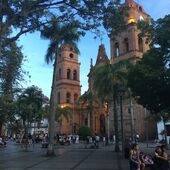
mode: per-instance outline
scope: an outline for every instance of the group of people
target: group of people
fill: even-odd
[[[156,148],[153,156],[143,154],[143,152],[140,152],[138,144],[133,144],[131,150],[130,148],[129,160],[130,166],[130,170],[144,170],[146,166],[147,167],[151,170],[170,170],[170,168],[168,160],[168,155],[166,149],[166,145],[157,146]]]

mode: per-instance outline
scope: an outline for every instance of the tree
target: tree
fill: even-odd
[[[133,95],[136,99],[138,103],[142,105],[153,113],[157,114],[163,110],[170,110],[169,105],[170,98],[169,97],[170,93],[169,70],[165,65],[165,61],[160,52],[156,49],[152,49],[150,52],[146,53],[141,61],[140,61],[133,67],[132,68],[129,73],[128,83],[132,91]]]
[[[169,59],[170,55],[170,46],[169,37],[166,35],[169,35],[170,31],[170,14],[168,15],[167,15],[163,18],[158,19],[157,21],[151,20],[152,21],[146,20],[148,21],[143,21],[139,22],[138,27],[142,31],[140,35],[141,36],[143,36],[147,37],[147,43],[150,43],[151,51],[154,48],[159,50],[164,58]]]
[[[54,61],[53,76],[51,93],[50,98],[50,107],[49,111],[50,117],[49,122],[49,131],[50,143],[47,151],[47,155],[54,155],[54,150],[53,146],[54,142],[54,137],[55,129],[54,125],[56,106],[57,97],[56,92],[56,88],[57,66],[57,57],[59,54],[59,49],[62,45],[67,44],[71,45],[78,53],[77,43],[80,37],[81,33],[76,30],[74,23],[70,23],[65,25],[60,25],[53,17],[52,23],[47,26],[43,26],[45,27],[41,30],[41,34],[42,38],[51,40],[45,57],[47,63],[52,62]]]
[[[85,126],[81,126],[78,130],[78,135],[82,137],[84,141],[85,140],[86,140],[88,136],[91,136],[92,134],[91,129],[89,127]]]
[[[4,49],[2,50],[2,54],[3,54],[0,61],[0,88],[1,94],[5,94],[10,96],[9,97],[13,98],[14,93],[18,90],[18,86],[20,85],[20,82],[24,80],[23,78],[26,72],[22,69],[23,62],[25,61],[25,58],[21,51],[22,48],[17,46],[18,45],[14,42],[9,45]]]
[[[113,19],[115,15],[119,16],[118,22],[120,22],[120,16],[123,12],[120,9],[120,0],[111,1],[105,0],[97,0],[99,1],[93,0],[89,1],[81,0],[61,0],[57,1],[45,0],[40,0],[36,1],[32,0],[27,1],[19,0],[15,1],[5,0],[1,0],[0,3],[0,35],[0,55],[2,49],[12,42],[16,41],[20,36],[24,34],[29,32],[33,32],[39,30],[43,26],[49,23],[51,17],[55,17],[58,23],[69,23],[74,21],[78,24],[80,29],[87,30],[92,29],[99,28],[99,26],[103,24],[103,20],[105,21],[105,25],[110,22],[108,21]],[[118,29],[116,24],[115,29],[120,31],[120,24]],[[15,33],[14,31],[13,34],[10,34],[12,29],[15,29]]]
[[[1,129],[2,125],[8,122],[9,121],[15,120],[14,115],[16,111],[16,105],[15,98],[17,94],[20,90],[20,84],[24,79],[24,75],[27,73],[22,69],[22,65],[24,61],[24,57],[21,51],[21,47],[18,47],[16,43],[14,42],[13,42],[5,48],[2,51],[3,56],[1,57],[0,64],[0,98],[1,102],[0,107],[0,115],[1,119],[0,124],[0,129]],[[1,134],[1,130],[0,130],[0,134]]]
[[[142,29],[141,36],[147,36],[148,40],[151,49],[144,55],[141,61],[140,61],[130,70],[128,78],[128,84],[132,90],[133,96],[136,96],[137,102],[145,107],[149,110],[154,114],[158,114],[162,112],[170,112],[170,69],[169,65],[170,57],[170,44],[168,36],[170,32],[170,15],[168,15],[163,18],[156,21],[152,21],[152,23],[144,22],[140,23],[138,27]]]
[[[70,115],[71,117],[71,108],[67,107],[61,108],[62,107],[57,107],[55,116],[55,120],[59,122],[60,122],[62,117],[64,117],[68,122]]]
[[[16,120],[15,115],[17,110],[16,103],[16,102],[8,98],[6,97],[8,96],[1,96],[0,99],[0,135],[4,135],[2,131],[2,126],[5,125],[13,123]]]
[[[115,136],[116,138],[115,145],[115,150],[117,153],[120,149],[119,148],[119,143],[118,124],[117,103],[118,99],[118,94],[120,87],[124,87],[126,83],[126,72],[127,72],[126,68],[124,64],[120,62],[121,63],[113,64],[107,63],[106,65],[102,65],[95,68],[94,75],[94,90],[97,94],[97,95],[101,100],[102,102],[106,102],[111,106],[112,102],[113,104],[114,123]]]
[[[41,89],[35,86],[30,86],[32,87],[29,87],[22,92],[17,101],[18,108],[17,117],[22,120],[25,132],[26,133],[28,133],[28,129],[30,128],[31,123],[36,121],[42,119],[43,115],[43,105],[46,100],[45,96],[42,93]]]
[[[80,96],[79,101],[81,103],[82,107],[85,105],[86,105],[86,110],[87,108],[88,116],[86,117],[90,118],[90,123],[88,120],[88,127],[90,127],[92,132],[93,132],[93,111],[95,107],[98,102],[97,103],[96,97],[91,91],[87,91],[82,95]]]

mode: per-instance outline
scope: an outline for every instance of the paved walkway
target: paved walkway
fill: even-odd
[[[101,145],[99,149],[84,149],[84,145],[80,144],[73,144],[69,146],[65,146],[57,145],[55,148],[56,156],[50,158],[45,156],[47,150],[43,148],[37,143],[34,147],[30,147],[27,152],[18,144],[10,142],[6,148],[0,148],[0,170],[129,170],[128,160],[122,159],[122,153],[114,153],[114,145],[102,147]],[[155,149],[152,147],[146,148],[146,144],[140,144],[141,149],[145,152],[151,153]]]

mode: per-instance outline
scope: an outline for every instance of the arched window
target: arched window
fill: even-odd
[[[100,132],[101,134],[105,134],[105,117],[102,113],[102,115],[100,115]]]
[[[86,127],[88,124],[88,118],[87,119],[86,117],[84,122]]]
[[[67,69],[67,79],[71,79],[71,70],[69,69]]]
[[[129,52],[129,42],[128,38],[125,38],[124,41],[125,51],[126,53]]]
[[[74,95],[74,103],[78,98],[78,94],[76,92]]]
[[[139,51],[142,52],[143,52],[143,40],[140,36],[138,40]]]
[[[115,57],[118,57],[120,54],[119,45],[118,41],[116,44],[115,42]]]
[[[59,79],[61,79],[61,67],[59,70]]]
[[[75,69],[73,72],[73,80],[77,80],[77,71]]]
[[[58,92],[57,97],[57,103],[60,104],[60,92]]]
[[[142,13],[143,11],[143,10],[141,6],[139,6],[139,9]]]
[[[70,58],[73,58],[75,56],[73,55],[75,54],[71,53],[69,54]]]
[[[66,103],[71,103],[71,94],[68,92],[67,91],[66,98]]]

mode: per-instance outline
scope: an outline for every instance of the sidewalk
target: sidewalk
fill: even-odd
[[[84,144],[73,144],[68,146],[56,145],[55,148],[56,157],[46,157],[46,148],[41,148],[41,144],[37,144],[33,147],[31,147],[26,151],[18,144],[13,143],[9,141],[6,148],[0,148],[0,170],[129,170],[129,163],[127,159],[123,159],[122,153],[114,153],[114,145],[104,146],[100,145],[99,149],[85,149]],[[147,144],[145,143],[139,143],[140,150],[146,154],[153,154],[156,144],[152,143]],[[170,150],[168,150],[169,155],[170,154]]]
[[[128,170],[129,168],[128,160],[122,160],[122,154],[120,153],[115,153],[113,148],[113,144],[112,146],[101,147],[98,149],[84,149],[82,145],[81,144],[68,146],[63,146],[57,145],[55,149],[56,155],[56,157],[54,157],[50,158],[45,156],[46,152],[46,149],[42,149],[39,144],[34,147],[35,148],[30,148],[27,152],[22,149],[19,145],[15,144],[8,144],[7,148],[1,149],[0,150],[0,170],[55,170],[53,169],[60,170]]]

